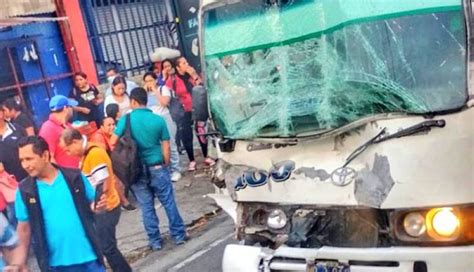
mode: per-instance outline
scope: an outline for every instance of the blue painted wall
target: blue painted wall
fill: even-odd
[[[59,28],[57,22],[46,22],[44,23],[36,23],[12,27],[12,30],[0,32],[0,44],[4,41],[16,39],[23,37],[35,37],[37,47],[34,47],[32,43],[22,43],[12,47],[17,70],[21,82],[25,82],[42,79],[39,61],[34,58],[35,54],[41,58],[43,65],[45,76],[49,77],[70,72],[70,68]],[[69,78],[54,81],[50,83],[50,87],[51,93],[48,93],[46,86],[44,83],[28,87],[23,89],[23,94],[28,108],[33,115],[36,125],[39,126],[48,118],[49,112],[48,105],[49,101],[49,97],[58,94],[68,95],[72,87],[72,82]]]

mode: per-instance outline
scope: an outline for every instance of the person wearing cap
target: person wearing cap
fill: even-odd
[[[69,121],[73,115],[73,107],[75,107],[79,104],[74,100],[70,99],[62,95],[57,95],[52,97],[49,103],[49,107],[51,112],[47,121],[42,124],[39,132],[39,136],[43,137],[48,144],[52,162],[57,164],[59,166],[70,168],[79,168],[80,157],[68,155],[59,145],[60,136],[65,129],[71,127]]]

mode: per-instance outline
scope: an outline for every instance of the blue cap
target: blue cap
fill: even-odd
[[[62,95],[56,95],[51,98],[49,103],[49,107],[51,111],[59,111],[63,109],[63,108],[67,106],[74,107],[78,105],[78,102],[74,100],[68,98]]]

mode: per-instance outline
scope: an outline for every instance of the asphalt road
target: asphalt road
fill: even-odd
[[[227,244],[238,243],[233,239],[234,229],[234,222],[224,213],[222,212],[214,218],[210,219],[201,229],[192,233],[189,241],[185,244],[180,246],[175,246],[170,240],[164,245],[164,249],[158,252],[154,252],[133,264],[134,271],[152,272],[189,272],[193,271],[206,272],[217,272],[222,271],[221,262],[225,247]]]

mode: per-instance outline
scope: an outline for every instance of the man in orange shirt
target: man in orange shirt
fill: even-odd
[[[80,134],[79,130],[71,129],[67,129],[61,134],[60,141],[60,145],[68,154],[82,157],[80,168],[91,184],[96,190],[96,194],[105,194],[107,201],[106,213],[96,214],[96,223],[99,240],[102,250],[113,271],[127,272],[132,271],[129,265],[117,247],[116,232],[116,227],[119,221],[120,215],[120,201],[116,186],[111,160],[106,151],[93,143],[89,143],[86,137]]]

